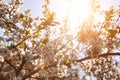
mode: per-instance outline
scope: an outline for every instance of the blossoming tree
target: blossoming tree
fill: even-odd
[[[120,52],[119,54],[120,48],[120,36],[119,38],[120,32],[119,22],[120,12],[120,5],[118,10],[116,10],[112,5],[109,10],[103,11],[100,10],[100,6],[98,1],[96,0],[91,0],[90,5],[90,9],[91,11],[88,18],[84,20],[82,24],[77,27],[76,34],[72,34],[70,33],[69,24],[70,24],[69,19],[67,17],[61,21],[55,17],[58,14],[50,11],[49,6],[50,2],[49,0],[45,0],[44,4],[43,5],[43,16],[42,18],[38,16],[38,17],[33,18],[30,13],[29,9],[23,12],[20,12],[19,9],[23,3],[23,1],[21,0],[11,0],[9,3],[4,1],[0,0],[0,30],[3,30],[3,36],[0,36],[0,80],[47,80],[45,79],[52,80],[83,80],[92,79],[101,80],[105,79],[109,80],[112,79],[116,79],[116,80],[120,79],[120,70],[119,66],[120,66],[119,60]],[[101,15],[101,17],[105,17],[103,21],[95,19],[99,16],[97,15]]]

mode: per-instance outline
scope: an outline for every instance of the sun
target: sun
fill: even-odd
[[[68,25],[70,29],[70,31],[74,33],[74,30],[86,20],[89,16],[90,10],[90,6],[89,1],[91,0],[52,0],[51,9],[52,11],[56,12],[57,16],[58,19],[61,20],[62,20],[66,17],[68,17]]]
[[[70,5],[69,19],[69,23],[71,23],[69,25],[71,30],[73,30],[77,28],[79,26],[89,17],[90,11],[89,0],[71,0]]]
[[[84,21],[88,16],[89,15],[90,9],[89,5],[88,0],[71,0],[70,5],[70,11],[69,9],[70,13],[69,11],[70,20],[72,20],[72,22]]]

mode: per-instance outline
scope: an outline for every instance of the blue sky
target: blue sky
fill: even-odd
[[[24,11],[29,8],[31,9],[31,13],[33,17],[39,16],[43,13],[41,12],[42,10],[42,5],[44,0],[24,0],[24,4],[22,8],[21,7],[21,11]]]
[[[115,8],[119,7],[117,6],[120,5],[120,0],[101,0],[101,6],[103,9],[107,9],[111,6],[115,6]]]

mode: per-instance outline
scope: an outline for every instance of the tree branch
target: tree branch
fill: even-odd
[[[120,53],[107,53],[105,54],[101,54],[96,57],[90,57],[90,56],[77,60],[73,61],[76,62],[80,62],[91,59],[95,59],[101,57],[114,56],[120,56]],[[23,75],[23,79],[21,80],[24,80],[30,77],[32,76],[30,75],[33,75],[41,70],[41,68],[40,70],[39,68],[35,70],[24,76]],[[56,67],[57,63],[54,64],[44,68],[45,69],[52,67]]]
[[[18,76],[21,71],[22,70],[24,66],[27,61],[28,60],[24,57],[23,56],[22,62],[16,72],[16,76]]]
[[[8,60],[5,60],[5,62],[11,66],[15,71],[17,71],[16,67]]]
[[[34,52],[37,48],[37,46],[38,48],[41,42],[41,39],[36,46],[34,48],[31,53],[32,54],[34,54]]]
[[[35,70],[24,76],[23,76],[22,80],[24,80],[30,77],[32,76],[30,75],[33,75],[38,72],[39,72],[40,69],[37,69]]]
[[[40,68],[37,69],[29,73],[24,76],[23,76],[22,80],[24,80],[30,77],[32,76],[30,75],[33,75],[41,70]],[[44,68],[45,69],[52,67],[56,67],[56,63],[54,64],[53,64]]]
[[[38,32],[39,32],[39,30],[33,33],[33,34],[28,36],[21,41],[15,45],[13,46],[16,47],[26,40],[32,37]]]
[[[104,54],[101,54],[95,57],[93,57],[89,56],[75,61],[76,62],[81,62],[86,60],[98,58],[102,57],[113,56],[120,56],[120,53],[108,53]]]

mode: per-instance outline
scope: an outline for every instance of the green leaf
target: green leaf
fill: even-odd
[[[25,48],[26,42],[24,40],[21,44],[21,47],[24,48]]]
[[[21,13],[19,17],[20,18],[20,22],[24,21],[25,17],[26,18],[25,14]]]
[[[46,15],[46,20],[44,24],[45,25],[50,25],[52,22],[54,18],[54,13],[47,12],[49,13]]]
[[[34,38],[38,38],[40,36],[39,32],[37,32],[34,34]]]
[[[114,6],[111,6],[109,10],[109,13],[112,14],[114,13]]]
[[[21,19],[23,19],[25,17],[24,14],[21,13],[19,17]]]
[[[23,32],[25,37],[29,36],[30,34],[31,33],[27,30],[24,30]]]
[[[49,38],[49,36],[47,36],[43,39],[42,43],[45,44],[48,42]]]
[[[51,16],[51,13],[49,11],[46,15],[46,19],[48,20]]]
[[[67,67],[71,67],[71,61],[67,59],[65,62],[65,64]]]

